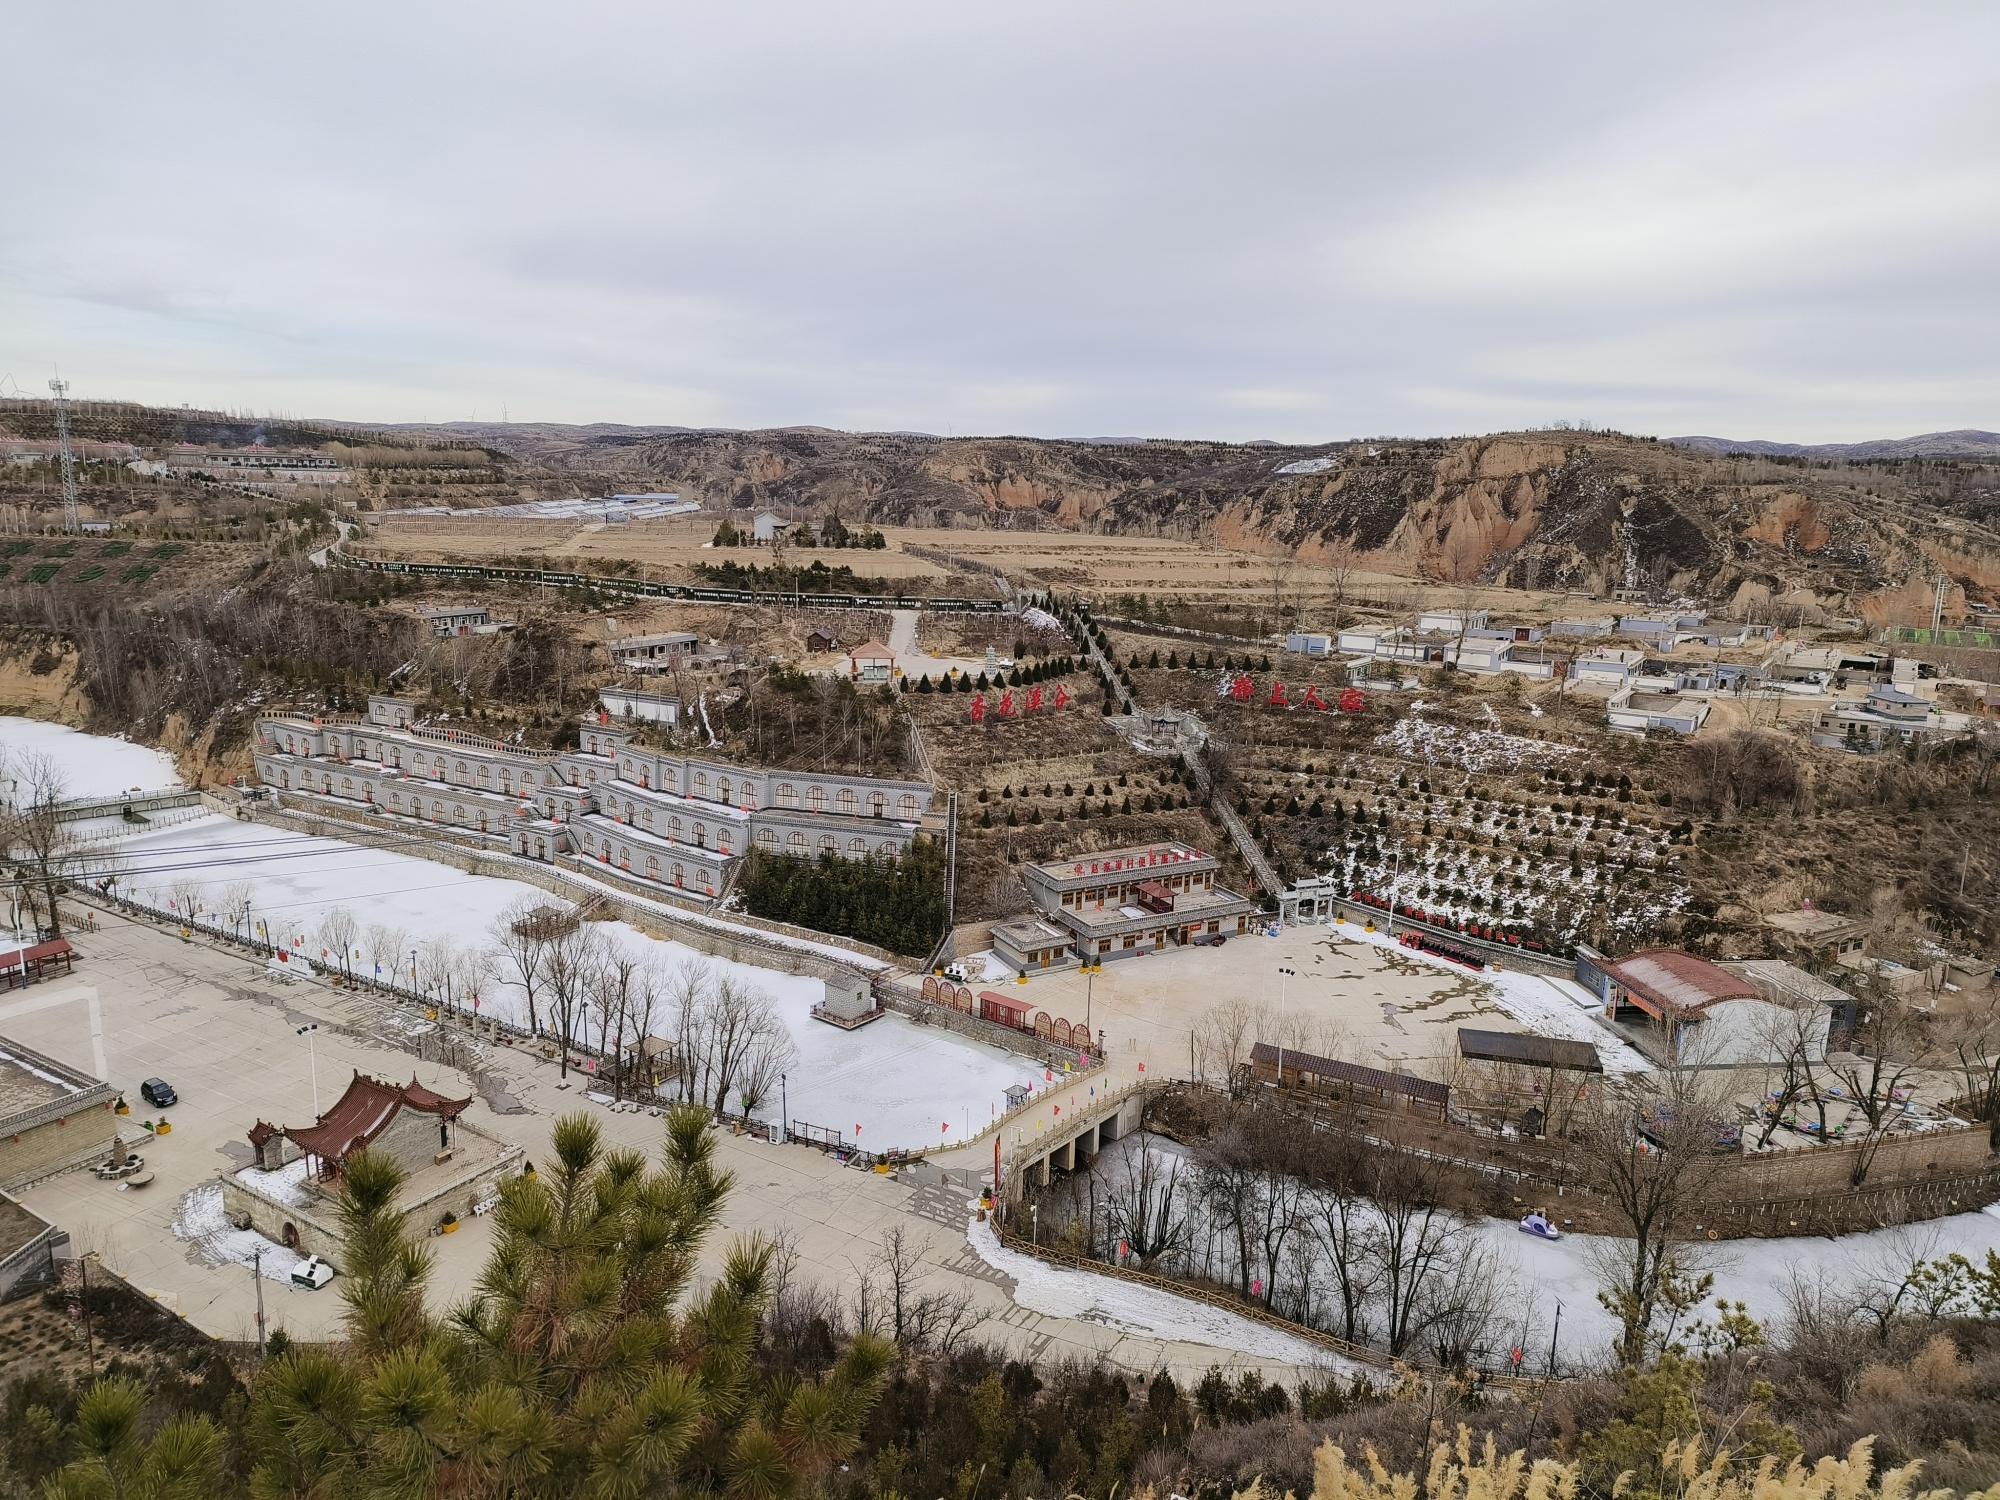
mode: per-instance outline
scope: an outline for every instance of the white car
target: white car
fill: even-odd
[[[318,1255],[313,1255],[296,1265],[290,1274],[290,1281],[294,1286],[312,1290],[323,1288],[336,1276],[335,1270]]]

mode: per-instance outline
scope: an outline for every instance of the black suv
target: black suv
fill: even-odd
[[[163,1108],[177,1104],[178,1097],[171,1085],[162,1078],[154,1077],[146,1079],[140,1086],[141,1097],[154,1107]]]

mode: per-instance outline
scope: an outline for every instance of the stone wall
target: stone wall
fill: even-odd
[[[1807,1196],[1843,1190],[1850,1185],[1856,1159],[1865,1149],[1857,1144],[1838,1144],[1821,1147],[1805,1147],[1735,1159],[1717,1187],[1718,1196],[1741,1200]],[[1875,1187],[1921,1183],[1930,1178],[1976,1172],[1993,1164],[1986,1126],[1977,1126],[1894,1136],[1882,1142],[1873,1157],[1864,1186]]]

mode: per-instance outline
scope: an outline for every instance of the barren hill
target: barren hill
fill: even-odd
[[[1626,588],[1726,597],[1742,589],[1798,597],[1877,618],[1928,606],[1932,580],[1942,571],[1958,586],[1950,603],[2000,596],[2000,465],[1889,460],[1866,464],[1715,454],[1615,434],[1550,431],[1465,439],[1390,440],[1295,447],[1169,441],[1099,442],[844,433],[814,428],[738,431],[452,425],[450,435],[571,476],[675,489],[713,509],[774,506],[886,523],[1075,530],[1207,541],[1247,551],[1290,552],[1309,564],[1353,545],[1370,568],[1436,578],[1598,592]]]
[[[1875,619],[1927,617],[1935,578],[1953,581],[1946,608],[2000,597],[2000,459],[1935,457],[1940,442],[1976,453],[1992,433],[1937,434],[1883,446],[1884,455],[1711,452],[1723,439],[1654,440],[1568,429],[1449,439],[1384,439],[1304,446],[1137,439],[1069,440],[843,432],[808,426],[746,431],[618,424],[458,423],[369,428],[345,422],[272,422],[228,414],[172,412],[107,403],[77,408],[78,435],[139,444],[265,442],[384,445],[359,464],[440,463],[439,454],[491,462],[480,484],[420,487],[382,471],[361,474],[352,495],[367,509],[419,500],[470,506],[537,494],[602,493],[610,489],[674,489],[716,511],[767,507],[881,523],[1162,537],[1323,562],[1354,549],[1366,569],[1435,579],[1600,593],[1623,589],[1756,601],[1777,595]],[[0,402],[0,436],[44,437],[45,404]]]

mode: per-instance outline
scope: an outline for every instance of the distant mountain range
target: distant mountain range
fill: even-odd
[[[1803,457],[1829,460],[1898,460],[1916,458],[1962,458],[2000,460],[2000,433],[1973,428],[1916,435],[1908,438],[1875,440],[1853,443],[1804,444],[1754,440],[1739,440],[1708,436],[1683,436],[1664,439],[1669,444],[1716,454],[1749,453],[1768,456]]]

